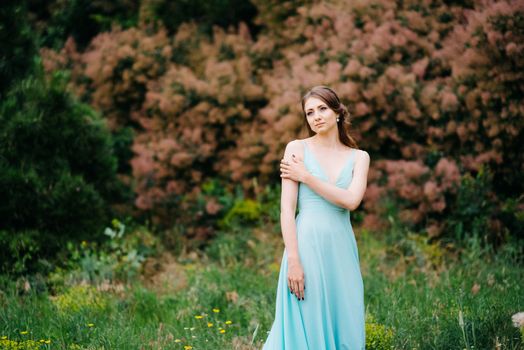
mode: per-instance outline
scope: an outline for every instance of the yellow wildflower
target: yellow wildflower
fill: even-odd
[[[215,313],[219,313],[220,311],[221,310],[217,308],[213,308],[212,312],[213,311]]]
[[[51,340],[49,339],[47,340],[45,340],[45,344],[50,344],[51,342]]]
[[[212,327],[213,325],[213,323],[207,323],[207,324],[208,327]]]
[[[1,337],[2,340],[6,340],[7,339],[7,335],[6,337],[5,335]]]
[[[195,318],[197,319],[201,319],[204,317],[201,315],[196,315]]]
[[[179,339],[175,339],[174,341],[175,343],[179,343],[182,341]]]
[[[28,334],[28,331],[22,331],[19,333],[23,335]]]
[[[191,347],[193,346],[188,345],[184,346],[184,348],[185,350],[189,350],[193,348]]]
[[[226,332],[226,330],[224,329],[220,329],[220,333],[222,333],[222,334]]]
[[[87,326],[90,327],[94,327],[94,324],[92,323],[88,323]]]
[[[224,323],[228,325],[232,324],[232,321],[231,320],[228,320]]]

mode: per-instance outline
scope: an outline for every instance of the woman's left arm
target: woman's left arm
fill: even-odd
[[[282,177],[289,178],[303,183],[307,185],[314,191],[327,200],[336,205],[347,209],[351,211],[356,209],[360,204],[365,193],[367,185],[367,179],[370,161],[369,154],[365,151],[361,150],[357,156],[355,161],[352,181],[347,189],[341,188],[318,178],[309,173],[305,167],[303,161],[300,157],[295,156],[291,165],[281,164]]]

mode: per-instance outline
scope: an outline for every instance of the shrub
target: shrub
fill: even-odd
[[[36,53],[36,49],[32,32],[27,20],[26,8],[22,2],[9,0],[4,2],[0,9],[0,98],[4,98],[5,94],[13,83],[20,79],[24,78],[33,67],[33,60]]]
[[[50,275],[50,282],[57,287],[64,285],[86,282],[98,285],[118,281],[128,282],[138,276],[147,257],[151,256],[158,252],[158,239],[149,231],[142,227],[127,229],[125,225],[117,219],[113,219],[110,227],[106,227],[104,232],[108,239],[100,243],[93,241],[67,242],[67,249],[59,256],[63,263],[59,264]]]
[[[373,350],[390,350],[394,349],[393,344],[393,331],[385,326],[374,321],[374,318],[370,315],[368,315],[368,319],[365,325],[366,341],[366,349]]]
[[[65,92],[63,80],[59,75],[48,82],[32,78],[20,82],[10,91],[0,105],[0,192],[2,196],[0,203],[1,229],[21,238],[24,231],[39,231],[39,235],[32,236],[39,249],[39,256],[51,257],[66,240],[93,239],[100,234],[110,211],[109,202],[118,195],[117,180],[115,174],[116,162],[112,152],[110,136],[103,122],[88,106],[77,102]]]
[[[93,287],[88,285],[77,285],[69,288],[63,293],[56,296],[50,296],[51,300],[59,312],[66,314],[71,314],[83,311],[103,311],[109,306],[103,294]]]
[[[387,190],[398,201],[404,221],[425,229],[436,238],[444,231],[443,222],[453,206],[460,177],[467,173],[476,174],[483,163],[494,171],[493,188],[499,199],[491,198],[499,205],[522,187],[522,158],[522,109],[519,104],[524,92],[520,80],[524,8],[519,2],[507,1],[479,3],[447,2],[433,3],[429,12],[423,1],[403,3],[381,0],[372,2],[283,2],[273,11],[271,4],[253,1],[259,11],[255,23],[265,26],[255,39],[245,22],[226,30],[215,26],[212,36],[203,35],[196,24],[181,24],[172,38],[162,26],[155,31],[150,28],[115,29],[95,37],[86,52],[79,52],[70,40],[60,53],[43,49],[47,69],[71,68],[72,85],[80,96],[101,111],[114,130],[125,125],[134,129],[132,169],[136,185],[136,208],[157,223],[170,227],[174,218],[184,216],[186,208],[196,208],[201,184],[215,177],[232,188],[239,183],[249,198],[255,198],[261,187],[278,182],[278,163],[287,142],[303,135],[300,95],[315,84],[332,85],[352,112],[354,135],[360,146],[371,154],[372,170],[364,204],[367,214],[363,224],[375,221],[380,214],[372,198]],[[413,177],[402,169],[404,165],[420,172],[420,178]],[[209,236],[208,229],[201,228],[198,237]],[[395,171],[410,176],[403,180]],[[390,179],[400,182],[394,189]]]

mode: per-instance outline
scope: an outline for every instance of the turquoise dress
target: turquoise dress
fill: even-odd
[[[299,183],[298,196],[298,204],[299,212],[296,218],[297,237],[300,260],[304,271],[305,287],[304,300],[299,300],[290,292],[287,282],[287,253],[284,248],[277,289],[275,319],[262,350],[365,350],[365,326],[364,287],[360,270],[358,249],[350,219],[350,212],[346,209],[332,204],[302,183]],[[304,163],[309,172],[327,182],[327,176],[303,140],[304,149]],[[336,182],[336,186],[347,188],[352,180],[355,155],[358,150],[353,150]]]

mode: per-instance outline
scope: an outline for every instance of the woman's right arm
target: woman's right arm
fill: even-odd
[[[304,275],[299,255],[296,231],[295,215],[298,195],[298,182],[294,181],[290,179],[282,178],[281,207],[281,225],[282,233],[288,260],[288,287],[292,290],[299,300],[304,298]],[[288,143],[285,150],[284,161],[292,162],[292,155],[302,155],[303,151],[299,140],[295,140]]]

